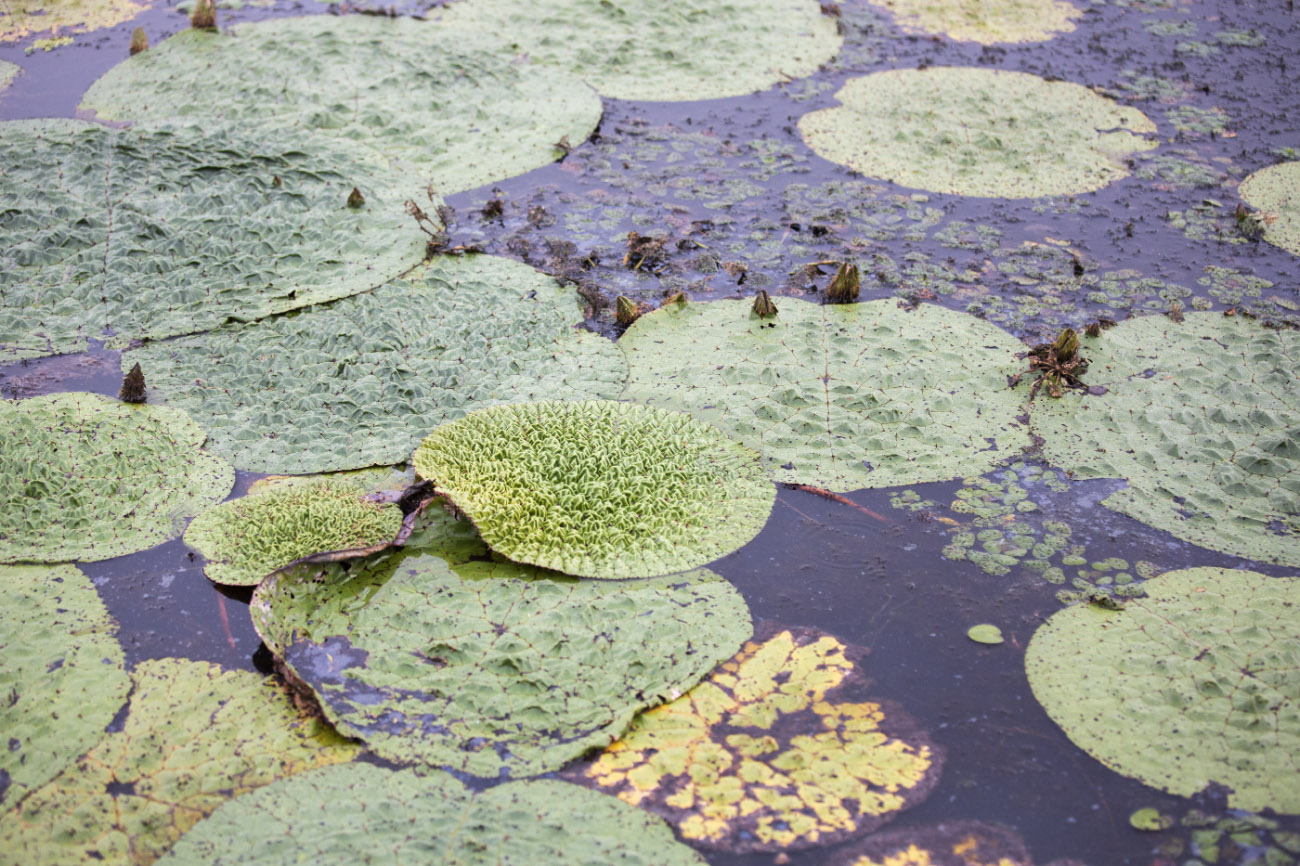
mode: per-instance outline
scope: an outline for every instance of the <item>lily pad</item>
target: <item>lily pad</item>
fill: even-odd
[[[212,123],[203,128],[112,128],[71,120],[34,120],[0,124],[0,210],[6,214],[0,229],[0,362],[86,350],[89,340],[103,340],[116,349],[138,338],[160,338],[211,329],[230,319],[248,320],[364,291],[410,268],[423,257],[423,235],[403,209],[403,199],[423,187],[385,169],[368,151],[348,144],[282,132],[261,136]],[[346,206],[353,187],[364,193],[364,206]]]
[[[743,546],[763,528],[775,500],[775,491],[756,453],[727,439],[715,428],[681,413],[610,401],[566,402],[547,401],[496,406],[439,427],[415,450],[414,467],[474,522],[489,547],[510,559],[578,576],[617,579],[675,573],[706,564]]]
[[[833,18],[823,15],[816,0],[750,0],[742,5],[722,0],[698,0],[690,5],[649,0],[551,0],[543,5],[526,0],[462,0],[446,8],[441,19],[455,29],[492,34],[508,34],[513,49],[539,62],[578,72],[604,96],[630,100],[675,101],[709,99],[748,94],[787,80],[808,76],[839,51],[842,41]]]
[[[287,693],[273,681],[247,671],[223,671],[211,664],[178,659],[147,660],[137,665],[126,721],[46,786],[33,792],[0,821],[0,846],[5,862],[37,866],[148,864],[158,859],[180,836],[225,801],[294,773],[352,759],[358,750],[315,717],[295,709]]]
[[[363,739],[374,752],[393,761],[443,766],[483,777],[524,777],[554,770],[590,749],[604,746],[621,734],[637,711],[680,695],[750,636],[750,621],[744,601],[729,583],[706,571],[636,582],[586,581],[503,562],[465,561],[467,525],[445,517],[403,552],[385,553],[353,566],[298,567],[272,576],[258,587],[252,603],[253,623],[271,651],[283,659],[290,673],[314,690],[326,714],[342,733]]]
[[[124,656],[115,636],[117,628],[88,578],[72,565],[54,566],[0,566],[0,584],[6,595],[0,610],[0,696],[0,728],[8,742],[0,752],[0,806],[11,807],[33,789],[45,784],[99,740],[126,698],[131,683],[124,669]]]
[[[1287,252],[1300,256],[1300,162],[1288,162],[1267,167],[1251,175],[1241,182],[1237,191],[1244,202],[1263,212],[1263,238]]]
[[[780,298],[778,316],[759,319],[745,302],[721,301],[708,304],[670,304],[638,320],[620,340],[632,370],[627,393],[632,400],[688,412],[762,454],[777,481],[815,485],[835,491],[914,484],[980,474],[1029,444],[1027,430],[1018,420],[1022,399],[1006,389],[1006,379],[1022,366],[1016,355],[1025,346],[1008,334],[969,315],[927,304],[906,312],[891,300],[820,306],[793,298]]]
[[[940,824],[916,827],[875,834],[868,839],[837,854],[829,863],[833,866],[1033,866],[1033,861],[1021,837],[1012,828],[976,821],[953,821]]]
[[[17,65],[6,61],[0,60],[0,91],[2,91],[21,73],[22,69]]]
[[[0,5],[0,43],[20,41],[35,33],[81,33],[111,27],[134,17],[148,7],[148,3],[129,0],[16,0]]]
[[[17,401],[0,401],[0,561],[97,561],[150,548],[181,534],[187,519],[224,498],[233,487],[234,471],[228,463],[201,450],[206,435],[185,413],[164,407],[124,404],[95,394],[71,392]]]
[[[406,18],[318,15],[241,24],[232,28],[229,35],[188,29],[115,67],[89,89],[81,105],[102,119],[125,120],[211,119],[309,130],[374,148],[420,179],[412,193],[428,181],[439,194],[450,194],[523,173],[564,156],[558,141],[583,142],[597,126],[602,112],[600,97],[579,79],[553,68],[519,61],[501,41]]]
[[[1174,820],[1171,816],[1163,814],[1157,809],[1152,807],[1146,807],[1134,811],[1129,818],[1130,825],[1135,829],[1146,832],[1157,832],[1169,829],[1174,825]]]
[[[998,645],[1004,643],[1004,638],[999,627],[991,624],[978,624],[968,629],[967,634],[968,638],[973,641],[978,643],[990,645]]]
[[[827,635],[809,631],[769,630],[680,699],[639,715],[628,732],[591,762],[566,771],[570,777],[662,816],[676,825],[682,838],[695,844],[733,851],[769,851],[831,844],[873,831],[902,811],[923,801],[939,778],[943,751],[897,706],[880,701],[832,702],[861,675],[853,656],[864,654]]]
[[[954,40],[989,45],[1000,43],[1022,43],[1042,41],[1075,30],[1075,22],[1084,12],[1065,0],[943,0],[879,0],[880,4],[892,11],[901,28],[910,33],[944,35]]]
[[[475,793],[444,772],[391,771],[359,763],[304,773],[229,802],[180,841],[159,866],[231,866],[250,863],[277,866],[309,862],[317,866],[392,863],[455,864],[459,866],[535,866],[550,863],[641,866],[701,866],[705,862],[696,852],[677,842],[663,822],[612,799],[557,780],[514,782]]]
[[[1072,392],[1057,400],[1035,400],[1031,414],[1032,427],[1043,437],[1045,457],[1079,479],[1118,478],[1129,484],[1104,500],[1104,505],[1178,537],[1212,549],[1273,563],[1300,565],[1300,397],[1295,376],[1300,364],[1300,332],[1266,328],[1241,316],[1187,312],[1181,324],[1162,316],[1129,319],[1095,337],[1082,337],[1080,350],[1091,362],[1085,381],[1096,394]]]
[[[418,442],[434,427],[479,408],[512,401],[551,398],[578,399],[618,396],[625,379],[625,360],[612,342],[579,329],[583,312],[577,294],[525,265],[492,256],[438,257],[425,268],[364,295],[252,325],[231,325],[211,333],[125,353],[123,369],[141,362],[152,399],[187,409],[210,433],[210,448],[244,469],[266,472],[317,472],[391,464],[408,459]]]
[[[932,67],[920,70],[890,70],[850,80],[836,95],[843,105],[806,114],[798,123],[804,138],[823,158],[846,165],[870,177],[887,179],[902,186],[958,195],[1015,198],[1067,195],[1097,190],[1129,174],[1123,160],[1133,153],[1154,148],[1158,142],[1141,136],[1156,132],[1156,126],[1137,109],[1125,107],[1076,83],[1046,80],[1023,72],[974,68]]]
[[[1026,651],[1026,669],[1034,695],[1075,744],[1118,773],[1179,796],[1193,796],[1212,783],[1228,786],[1228,804],[1235,809],[1300,814],[1300,616],[1300,578],[1275,578],[1253,572],[1211,568],[1195,568],[1166,573],[1143,584],[1148,596],[1129,600],[1121,611],[1084,603],[1056,613],[1036,632]]]

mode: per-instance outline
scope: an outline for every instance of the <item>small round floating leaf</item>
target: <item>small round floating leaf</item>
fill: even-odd
[[[88,578],[72,565],[55,566],[0,566],[0,588],[5,593],[0,613],[0,726],[7,743],[0,751],[0,807],[9,808],[32,790],[49,781],[99,740],[125,700],[131,683],[124,669],[124,656],[115,636],[117,628]]]
[[[184,412],[164,407],[125,404],[94,394],[74,392],[0,403],[0,561],[97,561],[150,548],[181,534],[185,521],[205,508],[223,499],[233,487],[234,471],[228,463],[201,450],[206,435]]]
[[[1243,201],[1259,211],[1264,225],[1263,238],[1282,249],[1300,257],[1300,162],[1288,162],[1265,168],[1251,175],[1241,182],[1238,191]]]
[[[34,34],[46,32],[64,35],[108,28],[134,17],[147,8],[147,3],[128,0],[27,0],[20,2],[5,2],[0,20],[0,43],[20,41]]]
[[[832,637],[808,631],[768,631],[681,698],[639,715],[627,733],[592,761],[566,771],[570,777],[669,819],[687,842],[730,851],[767,851],[827,845],[869,832],[924,799],[938,780],[943,754],[906,714],[891,704],[875,701],[834,703],[827,693],[842,694],[860,675],[850,655],[861,654]]]
[[[1000,43],[1021,43],[1042,41],[1075,30],[1075,22],[1084,12],[1065,0],[880,0],[880,4],[891,10],[904,30],[912,33],[945,35],[954,40],[988,45]]]
[[[976,821],[953,821],[940,824],[915,827],[875,834],[863,841],[837,853],[827,862],[828,866],[1034,866],[1029,853],[1021,837],[1010,828]]]
[[[1137,810],[1130,815],[1129,822],[1132,827],[1139,830],[1149,832],[1156,832],[1166,830],[1173,826],[1174,822],[1173,818],[1163,814],[1156,808],[1148,807]]]
[[[265,472],[316,472],[391,464],[408,459],[420,439],[439,424],[486,406],[525,399],[615,397],[622,390],[627,370],[621,353],[609,340],[579,329],[583,312],[577,294],[528,266],[493,256],[438,257],[429,266],[370,293],[253,325],[230,325],[211,333],[127,352],[122,366],[141,363],[154,400],[185,408],[210,432],[209,447],[241,468]]]
[[[1122,611],[1081,604],[1055,613],[1035,634],[1027,649],[1025,665],[1034,695],[1072,741],[1113,770],[1174,794],[1191,797],[1213,782],[1229,788],[1228,805],[1236,809],[1300,814],[1300,616],[1300,578],[1281,578],[1217,568],[1196,568],[1166,573],[1143,583],[1147,596],[1128,600]]]
[[[510,559],[579,576],[617,579],[674,573],[706,564],[741,547],[759,532],[769,515],[776,495],[756,453],[732,442],[713,427],[681,413],[610,401],[546,402],[494,406],[437,428],[416,450],[413,465],[474,522],[487,545]]]
[[[800,119],[799,128],[810,146],[828,160],[845,164],[870,177],[887,179],[903,186],[959,195],[1016,198],[1074,194],[1097,190],[1129,174],[1123,159],[1133,153],[1154,148],[1157,142],[1141,137],[1157,129],[1139,110],[1123,107],[1083,86],[1063,81],[1050,82],[1028,73],[974,68],[933,67],[921,70],[890,70],[851,80],[836,94],[842,106],[813,112]]]
[[[928,304],[906,312],[891,300],[824,306],[783,297],[779,316],[759,320],[739,301],[672,305],[642,317],[620,340],[632,370],[627,394],[633,400],[688,412],[761,453],[777,481],[809,484],[835,491],[903,485],[977,475],[1029,444],[1028,433],[1016,417],[1022,413],[1022,398],[1007,389],[1006,379],[1020,370],[1023,345],[1007,333],[972,316]]]
[[[970,627],[966,634],[970,640],[983,644],[994,645],[998,645],[1004,642],[1003,634],[998,626],[991,624],[980,624]]]

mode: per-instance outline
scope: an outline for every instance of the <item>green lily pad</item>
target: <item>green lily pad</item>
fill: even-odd
[[[0,696],[0,729],[9,743],[0,752],[0,806],[11,807],[33,789],[45,784],[97,742],[124,702],[130,687],[122,650],[115,636],[117,628],[88,578],[73,566],[0,566],[0,584],[6,596],[0,608]]]
[[[1138,830],[1146,832],[1158,832],[1168,829],[1174,825],[1174,819],[1170,816],[1162,814],[1157,808],[1148,807],[1135,810],[1129,817],[1130,826]]]
[[[777,481],[815,485],[835,491],[904,485],[980,474],[1029,444],[1028,433],[1016,417],[1023,411],[1020,397],[1007,389],[1006,379],[1024,365],[1015,355],[1026,347],[1010,335],[975,317],[928,304],[906,312],[891,300],[821,306],[793,298],[780,298],[778,316],[762,319],[751,315],[749,303],[671,304],[640,318],[621,339],[631,370],[627,394],[633,400],[686,411],[761,453]]]
[[[1083,10],[1063,0],[932,0],[879,0],[880,4],[892,11],[901,28],[910,33],[943,35],[957,41],[985,44],[1035,42],[1050,39],[1059,34],[1072,32]]]
[[[1213,568],[1195,568],[1166,573],[1143,584],[1148,596],[1129,600],[1121,611],[1084,603],[1055,613],[1035,634],[1026,650],[1026,670],[1036,698],[1076,745],[1119,773],[1180,796],[1192,796],[1212,782],[1229,787],[1228,804],[1235,809],[1300,814],[1300,616],[1300,578],[1275,578],[1252,572]]]
[[[441,16],[445,24],[459,30],[508,35],[513,49],[536,61],[578,72],[604,96],[630,100],[679,101],[739,96],[764,89],[782,81],[808,76],[839,51],[842,41],[833,18],[823,15],[816,0],[750,0],[742,5],[721,0],[699,0],[689,5],[648,0],[557,0],[542,5],[526,0],[464,0],[446,7]]]
[[[10,121],[0,126],[0,209],[6,216],[0,231],[0,362],[86,350],[89,340],[105,340],[114,349],[138,338],[160,338],[215,328],[229,319],[248,320],[364,291],[408,269],[423,257],[423,234],[403,209],[403,199],[422,188],[385,169],[369,152],[352,145],[278,131],[262,137],[214,123],[200,128],[112,128],[71,120]],[[350,190],[360,189],[366,204],[349,208]]]
[[[1263,238],[1282,249],[1295,255],[1300,255],[1300,162],[1288,162],[1267,167],[1251,175],[1241,182],[1238,192],[1243,201],[1265,214]]]
[[[417,443],[434,427],[479,408],[512,401],[551,398],[576,399],[618,396],[627,371],[620,351],[605,338],[577,329],[583,318],[577,294],[525,265],[492,256],[438,257],[428,267],[364,295],[252,325],[231,325],[211,333],[128,352],[123,359],[124,370],[139,361],[149,384],[151,399],[187,409],[211,435],[209,447],[241,468],[265,472],[317,472],[392,464],[409,458]]]
[[[1081,85],[1062,81],[1051,82],[1023,72],[974,68],[931,67],[921,70],[890,70],[851,80],[836,95],[843,105],[806,114],[798,123],[804,138],[823,158],[846,165],[868,176],[890,180],[903,186],[959,195],[1016,198],[1077,194],[1099,189],[1130,173],[1123,160],[1133,153],[1154,148],[1158,143],[1142,136],[1156,131],[1155,125],[1138,110],[1120,105]]]
[[[747,607],[731,584],[706,571],[636,582],[585,581],[505,562],[445,560],[443,549],[461,547],[466,526],[443,516],[441,534],[434,528],[402,551],[382,554],[351,566],[298,567],[272,576],[256,590],[252,604],[253,622],[262,638],[293,675],[314,690],[328,718],[343,733],[363,739],[378,755],[402,763],[427,763],[486,777],[523,777],[547,772],[618,737],[638,710],[677,696],[735,650],[751,633]]]
[[[1186,314],[1181,324],[1161,315],[1130,319],[1094,338],[1082,337],[1079,351],[1090,360],[1085,383],[1106,393],[1091,395],[1072,391],[1058,400],[1038,398],[1032,406],[1031,425],[1044,440],[1044,456],[1079,479],[1118,478],[1129,484],[1104,500],[1104,505],[1178,537],[1212,549],[1273,563],[1300,565],[1300,396],[1294,373],[1300,365],[1300,333],[1266,328],[1243,317],[1206,312]]]
[[[706,564],[743,546],[761,530],[771,511],[776,493],[756,453],[727,439],[715,428],[681,413],[610,401],[544,402],[498,405],[436,428],[415,451],[414,468],[473,521],[489,547],[510,559],[578,576],[619,579],[675,573]]]
[[[131,19],[148,7],[148,3],[131,0],[21,0],[21,2],[6,2],[0,9],[0,43],[20,41],[35,33],[78,33],[107,28]]]
[[[557,780],[514,782],[475,793],[448,774],[436,770],[420,776],[410,770],[396,772],[358,763],[303,773],[227,803],[180,841],[159,866],[258,864],[276,866],[309,862],[317,866],[350,866],[373,863],[450,864],[457,866],[535,866],[548,863],[642,866],[703,866],[703,858],[676,840],[662,821],[612,799]]]
[[[7,61],[0,60],[0,91],[7,87],[22,71],[21,67]]]
[[[998,626],[990,624],[978,624],[968,629],[967,635],[970,640],[980,643],[990,645],[998,645],[1004,642],[1003,634]]]
[[[97,561],[150,548],[181,534],[187,519],[224,498],[233,487],[234,471],[228,463],[201,450],[206,434],[183,412],[163,407],[121,403],[95,394],[71,392],[17,401],[0,401],[0,561]]]
[[[48,784],[30,794],[0,821],[0,860],[26,866],[67,866],[72,863],[117,866],[154,863],[185,832],[225,801],[294,773],[352,759],[358,750],[315,717],[295,708],[287,693],[272,680],[244,670],[224,672],[211,664],[178,659],[146,660],[136,667],[127,720]]]
[[[81,104],[102,119],[125,120],[211,119],[309,130],[374,148],[420,179],[412,193],[429,181],[439,194],[448,194],[527,172],[562,156],[561,138],[578,145],[595,129],[602,112],[600,97],[579,79],[558,70],[519,61],[501,41],[406,18],[317,15],[244,24],[233,27],[228,35],[188,29],[113,68],[90,88]]]

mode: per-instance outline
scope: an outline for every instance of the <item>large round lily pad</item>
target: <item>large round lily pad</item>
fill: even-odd
[[[736,589],[706,571],[636,582],[583,581],[510,563],[447,561],[440,554],[449,544],[432,531],[401,553],[385,553],[345,570],[339,566],[300,567],[276,574],[258,587],[252,603],[253,622],[265,642],[296,677],[312,688],[334,726],[392,761],[443,766],[485,777],[524,777],[554,770],[591,748],[603,747],[621,734],[637,711],[680,695],[750,636],[749,612]]]
[[[830,636],[811,631],[769,629],[680,699],[640,714],[627,733],[592,762],[569,769],[568,776],[667,818],[690,843],[734,851],[766,851],[828,845],[874,830],[904,810],[922,802],[939,779],[942,750],[897,706],[879,701],[838,702],[862,676],[855,658],[865,653]]]
[[[646,0],[545,0],[462,0],[449,6],[441,18],[456,29],[507,35],[514,49],[532,59],[580,74],[603,95],[619,99],[665,101],[710,99],[753,93],[785,80],[808,76],[838,52],[842,41],[833,18],[823,15],[816,0],[749,0],[742,4],[721,0],[701,0],[688,4]]]
[[[263,866],[287,866],[309,862],[315,866],[352,866],[356,864],[453,864],[457,866],[535,866],[557,862],[577,866],[702,866],[700,855],[675,840],[663,822],[610,798],[555,780],[514,782],[475,793],[448,774],[436,770],[421,776],[410,770],[395,772],[360,763],[322,769],[279,782],[225,805],[181,840],[159,866],[230,866],[253,863]]]
[[[1300,162],[1287,162],[1267,167],[1254,173],[1240,183],[1238,190],[1243,201],[1264,213],[1264,239],[1293,254],[1300,256]]]
[[[880,4],[892,11],[902,28],[911,33],[944,35],[954,40],[984,44],[1033,42],[1042,41],[1075,30],[1075,22],[1084,12],[1066,0],[877,0]]]
[[[1300,332],[1269,329],[1245,318],[1207,312],[1187,314],[1181,324],[1161,315],[1130,319],[1094,338],[1082,337],[1079,352],[1091,362],[1083,381],[1102,394],[1070,392],[1058,400],[1037,398],[1030,413],[1033,427],[1044,440],[1044,455],[1079,479],[1119,478],[1128,485],[1102,501],[1106,506],[1204,547],[1275,563],[1300,565],[1300,395],[1295,374],[1300,365]]]
[[[682,413],[608,401],[566,402],[546,401],[492,407],[439,427],[424,440],[413,456],[416,470],[470,518],[493,550],[511,559],[579,576],[616,579],[671,574],[706,564],[743,546],[764,527],[776,495],[756,452],[732,442],[713,427]]]
[[[630,363],[629,398],[654,405],[684,410],[761,453],[776,480],[814,485],[836,491],[902,485],[977,475],[1029,444],[1027,430],[1015,419],[1022,411],[1021,398],[1007,389],[1005,380],[1024,366],[1015,355],[1025,347],[1010,335],[974,317],[928,304],[906,312],[892,300],[821,306],[792,298],[781,298],[778,316],[761,319],[751,313],[749,303],[671,304],[639,319],[620,341]]]
[[[34,34],[48,31],[57,34],[77,33],[107,28],[132,18],[147,8],[147,3],[133,0],[11,0],[0,5],[0,42],[20,41]]]
[[[1211,568],[1196,568],[1166,573],[1143,584],[1147,597],[1129,600],[1121,611],[1084,603],[1055,613],[1035,634],[1026,651],[1026,670],[1036,698],[1076,744],[1116,771],[1171,793],[1191,797],[1213,782],[1229,787],[1228,804],[1235,809],[1300,813],[1300,603],[1300,578],[1275,578],[1253,572]]]
[[[96,561],[146,549],[180,535],[188,518],[225,498],[234,484],[234,471],[228,463],[201,450],[206,434],[183,412],[165,407],[125,404],[94,394],[74,392],[0,403],[0,561]]]
[[[198,128],[112,128],[71,120],[10,121],[0,126],[0,320],[0,362],[85,350],[89,340],[105,340],[116,349],[137,338],[159,338],[214,328],[230,319],[247,320],[368,290],[420,262],[423,234],[403,209],[403,200],[424,187],[388,170],[368,151],[349,144],[279,131],[259,135],[216,124]],[[359,208],[347,205],[354,187],[366,201]]]
[[[598,95],[578,78],[554,68],[520,61],[500,41],[405,18],[318,15],[238,25],[227,35],[188,29],[119,65],[90,87],[81,105],[107,120],[215,119],[305,129],[371,146],[403,167],[440,194],[450,194],[523,173],[562,157],[561,138],[577,145],[592,133],[603,111]]]
[[[959,195],[1016,198],[1074,194],[1097,190],[1129,174],[1123,160],[1132,153],[1152,149],[1157,143],[1141,135],[1156,132],[1156,126],[1137,109],[1125,107],[1080,85],[1061,81],[1051,82],[1023,72],[974,68],[933,67],[921,70],[890,70],[850,80],[837,94],[842,106],[813,112],[800,119],[799,127],[808,144],[826,159],[845,164],[870,177],[888,179],[903,186]]]
[[[0,608],[0,725],[8,746],[0,749],[0,807],[8,808],[62,771],[99,739],[124,702],[130,686],[122,652],[115,635],[117,628],[88,578],[73,566],[0,566],[0,588],[5,596]]]
[[[494,256],[436,258],[428,267],[364,295],[253,325],[232,325],[207,334],[125,353],[123,367],[141,363],[153,399],[186,409],[209,431],[211,450],[227,456],[240,468],[268,472],[316,472],[392,464],[409,458],[416,445],[433,427],[477,409],[503,402],[550,398],[576,399],[618,396],[627,370],[620,351],[606,339],[579,329],[583,312],[577,294],[527,266]]]

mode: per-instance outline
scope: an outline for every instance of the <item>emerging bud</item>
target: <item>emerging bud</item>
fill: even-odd
[[[347,207],[354,209],[364,206],[365,200],[358,188],[354,187],[348,197],[347,202]]]
[[[632,325],[644,312],[644,308],[631,299],[625,296],[619,296],[616,301],[615,317],[618,324],[624,327]]]
[[[143,373],[140,364],[136,363],[124,378],[119,394],[119,400],[125,403],[142,404],[146,402],[146,387]]]
[[[775,317],[778,313],[778,309],[765,290],[761,290],[755,295],[752,309],[754,314],[761,318]]]
[[[826,299],[828,303],[842,304],[855,302],[859,298],[860,286],[860,274],[857,265],[845,262],[840,265],[826,292]]]
[[[1077,353],[1079,341],[1077,333],[1071,328],[1065,328],[1058,336],[1054,342],[1052,347],[1056,360],[1063,363],[1072,360]]]
[[[688,302],[688,298],[684,292],[678,291],[663,300],[660,305],[660,308],[666,307],[670,305],[683,305]]]
[[[217,27],[214,0],[195,0],[195,4],[191,13],[190,20],[191,28],[199,30],[216,31]]]
[[[147,50],[148,46],[148,39],[143,27],[136,27],[132,32],[129,50],[130,57]]]

